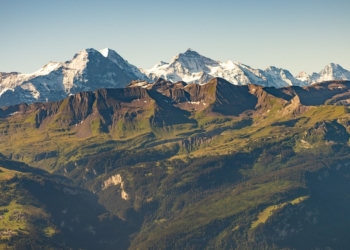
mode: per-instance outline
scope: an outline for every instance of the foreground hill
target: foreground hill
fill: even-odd
[[[60,205],[40,198],[45,196],[41,188],[27,190],[46,207],[45,213],[58,213],[51,224],[59,228],[65,238],[64,228],[60,226],[66,202],[83,204],[85,211],[78,210],[84,217],[81,228],[76,229],[71,225],[76,233],[90,225],[94,228],[112,227],[108,236],[101,228],[91,240],[110,247],[120,244],[119,249],[349,249],[349,217],[347,212],[350,201],[348,195],[350,184],[348,179],[350,150],[348,145],[350,125],[349,106],[350,81],[325,82],[307,87],[270,88],[254,85],[236,86],[220,78],[214,78],[204,85],[180,83],[174,83],[161,79],[151,84],[141,81],[133,82],[123,89],[100,89],[93,92],[82,92],[57,102],[22,104],[0,109],[0,152],[10,160],[22,161],[36,168],[34,174],[45,180],[45,185],[54,182],[57,187],[70,185],[69,190],[79,190],[81,196],[71,201],[69,195],[57,194]],[[84,244],[72,233],[72,239],[67,246],[73,248],[96,249],[96,245]],[[107,213],[110,220],[88,221]],[[18,181],[8,171],[7,181]],[[49,244],[64,244],[59,240],[48,240]],[[9,204],[18,198],[13,197],[8,199]],[[3,166],[7,170],[23,171]],[[18,242],[14,236],[11,242]]]
[[[124,248],[128,246],[127,236],[132,232],[132,228],[127,226],[127,224],[111,214],[97,202],[96,195],[74,185],[68,179],[49,174],[44,171],[32,168],[22,163],[12,161],[0,155],[0,183],[1,195],[0,212],[0,249],[109,249]]]

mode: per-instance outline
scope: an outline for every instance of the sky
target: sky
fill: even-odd
[[[309,73],[318,72],[331,62],[337,63],[350,71],[350,0],[315,1],[301,0],[290,1],[286,0],[246,0],[242,1],[230,0],[188,0],[184,1],[134,0],[95,1],[67,0],[54,1],[50,0],[0,0],[0,72],[8,72],[15,71],[25,73],[34,72],[50,61],[62,62],[72,59],[76,52],[88,48],[101,49],[107,47],[113,49],[132,64],[147,69],[160,61],[169,61],[176,55],[184,52],[189,48],[215,60],[240,62],[255,68],[263,69],[271,65],[287,69],[294,75],[302,71]]]

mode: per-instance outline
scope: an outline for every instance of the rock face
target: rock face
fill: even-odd
[[[134,80],[138,80],[136,79],[143,80],[149,80],[138,68],[133,65],[129,63],[125,60],[116,52],[115,51],[108,48],[106,48],[101,50],[100,49],[100,53],[108,59],[119,66],[119,68],[120,68]]]
[[[107,187],[113,186],[120,185],[121,194],[121,198],[125,200],[127,200],[129,199],[129,195],[125,192],[124,187],[124,182],[120,174],[118,174],[116,175],[111,177],[105,181],[104,182],[103,186],[103,190],[109,188]]]

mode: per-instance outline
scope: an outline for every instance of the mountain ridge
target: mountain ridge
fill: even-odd
[[[59,122],[60,126],[77,126],[90,116],[99,116],[106,127],[110,126],[113,119],[117,120],[122,117],[134,119],[149,112],[148,117],[157,115],[149,110],[145,112],[148,108],[157,110],[160,106],[171,107],[188,112],[215,112],[224,115],[240,117],[245,111],[259,111],[262,107],[265,111],[271,104],[265,98],[277,98],[286,104],[294,102],[304,106],[335,105],[342,105],[349,106],[350,90],[350,81],[328,81],[304,87],[294,86],[281,88],[265,87],[253,84],[243,85],[234,85],[222,78],[214,78],[205,84],[188,84],[184,82],[172,82],[159,78],[153,83],[135,81],[123,88],[103,88],[92,91],[79,92],[59,101],[28,104],[24,103],[0,108],[0,118],[5,118],[19,114],[37,112],[34,121],[38,129],[42,124],[43,120],[48,119],[52,122],[51,116],[56,116],[55,122]]]

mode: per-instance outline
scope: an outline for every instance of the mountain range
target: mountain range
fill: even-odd
[[[350,72],[337,64],[331,63],[318,73],[309,74],[302,72],[295,77],[287,70],[271,66],[264,70],[251,68],[247,65],[230,61],[224,62],[217,61],[201,55],[195,51],[190,49],[175,56],[169,63],[160,62],[150,69],[140,69],[129,63],[113,50],[107,48],[99,51],[94,49],[83,50],[76,54],[72,60],[60,63],[50,62],[36,72],[29,74],[22,74],[17,72],[5,73],[0,73],[0,106],[6,106],[23,103],[54,101],[60,100],[70,95],[83,91],[93,91],[100,88],[110,88],[123,87],[135,80],[152,83],[161,78],[173,82],[182,81],[188,83],[195,83],[204,84],[214,77],[220,77],[235,85],[242,85],[253,84],[262,86],[279,88],[289,86],[308,86],[317,82],[333,80],[350,80]]]

